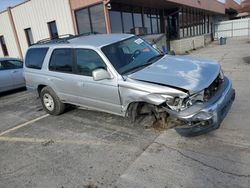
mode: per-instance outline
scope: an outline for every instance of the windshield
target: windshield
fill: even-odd
[[[156,60],[162,56],[159,51],[154,48],[143,40],[137,37],[133,37],[110,45],[109,45],[102,48],[103,53],[104,53],[109,60],[117,71],[122,75],[127,74],[134,72],[151,64],[156,61]]]

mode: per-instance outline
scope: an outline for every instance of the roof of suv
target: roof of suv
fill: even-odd
[[[58,46],[70,46],[75,45],[80,46],[80,45],[96,47],[97,48],[121,41],[122,40],[135,36],[131,34],[98,34],[96,35],[80,36],[75,38],[66,40],[68,42],[66,43],[59,43],[61,42],[55,43],[46,43],[32,46],[31,48],[40,46],[39,47],[43,46],[47,47]]]

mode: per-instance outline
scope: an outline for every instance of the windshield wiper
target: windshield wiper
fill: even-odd
[[[153,60],[155,60],[163,56],[164,55],[158,54],[160,55],[157,55],[151,58],[147,61],[147,63],[136,66],[129,69],[123,72],[122,74],[126,74],[127,73],[138,69],[141,68],[148,66],[154,63],[155,61]]]
[[[160,54],[155,56],[154,56],[148,60],[147,59],[147,63],[155,61],[159,59],[165,55]]]
[[[137,69],[151,65],[153,63],[145,63],[147,64],[142,64],[131,68],[123,72],[123,74],[125,74],[134,70],[138,70]]]

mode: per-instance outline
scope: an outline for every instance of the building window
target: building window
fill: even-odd
[[[28,28],[23,31],[25,31],[26,39],[29,47],[30,46],[33,44],[34,44],[33,36],[32,33],[31,28]]]
[[[89,8],[90,12],[90,17],[92,28],[92,32],[95,33],[106,33],[106,27],[104,15],[104,9],[103,4],[101,4],[99,5],[93,6]]]
[[[144,9],[143,13],[144,12],[143,16],[144,14],[143,18],[144,16],[144,27],[147,28],[147,33],[152,33],[151,18],[150,10],[148,9]]]
[[[133,9],[133,14],[134,26],[137,27],[143,27],[142,14],[142,9],[140,7],[136,7],[134,8]]]
[[[106,33],[106,27],[104,15],[104,11],[103,4],[99,4],[97,5],[96,5],[82,9],[75,11],[75,14],[78,31],[79,34],[90,33],[88,32],[95,33]]]
[[[114,33],[131,33],[135,27],[144,27],[147,29],[147,33],[150,34],[156,34],[161,32],[161,25],[160,21],[161,19],[160,15],[160,11],[157,9],[144,8],[140,7],[125,5],[124,4],[112,3],[111,8],[113,9],[109,11],[110,17],[111,32]]]
[[[4,37],[5,36],[0,36],[0,42],[3,53],[4,56],[8,56],[9,55],[8,52]]]
[[[206,34],[210,32],[210,21],[208,13],[205,12],[198,9],[191,9],[183,8],[179,13],[180,37],[182,38],[196,36]]]
[[[82,9],[80,10],[79,10],[75,12],[77,25],[78,29],[78,33],[80,34],[84,33],[91,32],[91,27],[89,18],[89,14],[88,9]]]
[[[155,34],[160,33],[159,24],[160,26],[159,22],[160,18],[159,14],[157,10],[153,9],[152,11],[151,9],[151,17],[152,29],[152,33]]]
[[[131,33],[131,29],[133,29],[134,25],[133,27],[134,23],[133,25],[133,19],[132,10],[129,8],[131,7],[125,6],[122,9],[122,18],[124,30],[122,31],[125,33]]]
[[[58,38],[59,35],[58,34],[57,26],[56,25],[56,21],[51,21],[53,22],[48,22],[48,26],[51,40],[52,39],[54,39]]]
[[[179,15],[180,14],[176,13],[170,16],[168,16],[168,38],[171,39],[175,39],[179,38],[179,30],[178,26],[179,28],[178,24],[179,26],[178,21]]]
[[[110,16],[111,32],[114,33],[122,33],[123,31],[122,23],[121,12],[117,11],[111,11],[109,12]]]
[[[148,34],[156,34],[161,32],[160,25],[160,15],[158,10],[156,9],[144,9],[144,27],[148,28],[147,29]]]

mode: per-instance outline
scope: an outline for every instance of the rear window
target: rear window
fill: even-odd
[[[48,48],[31,48],[33,49],[29,49],[26,56],[25,63],[26,67],[36,69],[41,69],[43,64],[43,62],[48,50]]]

